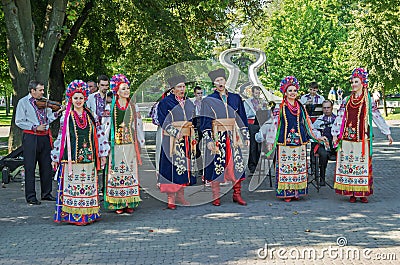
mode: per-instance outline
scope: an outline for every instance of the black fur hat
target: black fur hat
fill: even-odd
[[[219,68],[219,69],[214,70],[208,73],[208,75],[210,78],[212,82],[213,84],[215,80],[215,79],[219,77],[223,77],[226,81],[226,74],[224,69],[223,68]]]
[[[167,81],[170,87],[171,88],[175,87],[177,84],[181,83],[185,83],[186,81],[186,77],[183,75],[176,75],[178,76],[174,76],[168,79]]]

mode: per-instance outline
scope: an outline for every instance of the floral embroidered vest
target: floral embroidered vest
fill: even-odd
[[[113,122],[114,120],[115,136],[115,144],[119,145],[124,144],[130,144],[134,142],[134,129],[132,128],[132,124],[134,124],[134,113],[131,104],[128,104],[127,108],[125,110],[121,108],[118,104],[115,104],[114,109],[114,117]]]
[[[69,130],[71,145],[71,159],[77,163],[90,163],[95,161],[96,157],[94,135],[94,125],[88,114],[86,112],[84,119],[86,119],[86,124],[80,124],[72,114],[70,115],[69,120]],[[66,161],[68,160],[68,153],[66,150],[63,155],[63,160]]]
[[[344,127],[343,135],[343,139],[351,141],[360,141],[367,132],[368,136],[368,128],[365,128],[366,122],[365,122],[367,117],[366,114],[366,105],[364,100],[358,105],[352,103],[351,98],[349,98],[346,105],[346,123]]]

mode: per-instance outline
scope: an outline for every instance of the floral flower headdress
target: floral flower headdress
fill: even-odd
[[[299,83],[297,79],[293,76],[287,76],[281,81],[280,86],[280,90],[284,95],[285,93],[287,88],[292,85],[296,87],[297,90],[299,90]]]
[[[126,83],[128,86],[129,88],[130,84],[130,83],[128,79],[125,75],[121,74],[117,74],[113,76],[112,77],[110,81],[110,87],[115,95],[119,89],[119,88],[122,83]]]
[[[368,72],[363,68],[355,68],[352,73],[350,79],[350,83],[352,78],[360,78],[361,82],[363,86],[364,87],[368,87]]]
[[[87,83],[81,80],[73,80],[68,86],[66,90],[66,102],[67,102],[71,101],[72,97],[75,93],[82,93],[84,96],[86,101],[90,93]]]

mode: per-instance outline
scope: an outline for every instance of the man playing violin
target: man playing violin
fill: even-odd
[[[35,80],[31,80],[28,86],[29,94],[19,100],[16,110],[15,122],[17,126],[23,130],[23,138],[22,140],[25,172],[25,195],[27,203],[31,205],[39,205],[40,201],[36,198],[35,183],[35,175],[36,163],[39,163],[39,168],[41,188],[41,200],[56,201],[52,194],[52,177],[53,173],[51,165],[51,159],[50,155],[51,149],[51,134],[49,128],[49,124],[58,118],[59,114],[63,111],[64,107],[53,113],[51,108],[40,108],[36,105],[36,101],[40,100],[44,94],[44,84]]]

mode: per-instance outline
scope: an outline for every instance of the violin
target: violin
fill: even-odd
[[[42,99],[37,99],[35,102],[36,106],[40,109],[50,108],[53,110],[51,111],[56,111],[60,110],[63,106],[61,103],[54,101],[52,101],[46,98],[40,98]]]

